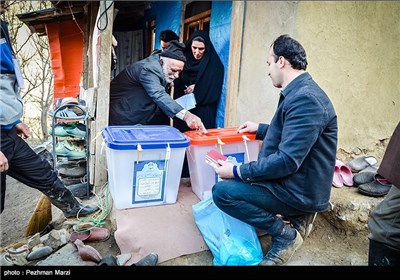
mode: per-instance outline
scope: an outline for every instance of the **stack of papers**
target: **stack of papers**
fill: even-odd
[[[220,165],[218,162],[218,160],[226,160],[227,158],[227,157],[219,153],[218,151],[214,150],[209,150],[211,151],[207,152],[205,159],[205,162],[214,168],[219,167]]]
[[[194,93],[189,93],[191,94],[186,94],[174,100],[185,109],[188,110],[192,109],[196,107],[196,101],[194,95]]]

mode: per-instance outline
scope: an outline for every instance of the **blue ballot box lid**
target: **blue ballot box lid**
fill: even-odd
[[[165,125],[138,125],[128,126],[108,126],[102,129],[102,136],[108,148],[118,150],[137,150],[139,143],[142,149],[161,149],[166,148],[168,145],[172,148],[180,148],[189,146],[190,142],[188,138],[176,128]]]

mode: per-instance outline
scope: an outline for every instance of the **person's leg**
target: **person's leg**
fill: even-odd
[[[8,151],[7,147],[13,146],[12,145],[11,139],[8,135],[9,131],[5,130],[0,130],[0,145],[1,151],[7,159],[8,161],[10,157],[10,155],[8,155]],[[1,187],[1,202],[0,200],[1,206],[0,204],[1,210],[0,214],[1,213],[3,212],[5,205],[6,184],[6,179],[7,171],[2,171],[1,174],[0,189]]]
[[[83,206],[64,185],[50,165],[48,161],[40,156],[32,150],[28,144],[16,134],[15,130],[13,130],[8,133],[9,140],[7,146],[2,146],[2,150],[5,154],[9,161],[9,169],[7,173],[10,176],[30,187],[37,189],[47,196],[54,205],[62,210],[66,217],[73,217],[77,215],[87,215],[96,212],[99,208],[96,206]]]
[[[283,217],[283,219],[290,223],[295,229],[299,231],[299,232],[303,238],[303,239],[308,237],[312,231],[314,222],[317,215],[317,213],[308,213],[310,214],[305,214],[293,216]]]
[[[400,264],[400,251],[388,246],[383,243],[375,241],[371,239],[369,241],[368,264],[370,266],[399,266]]]
[[[271,237],[271,246],[268,252],[259,265],[281,265],[287,262],[295,252],[301,245],[303,240],[299,232],[281,219],[278,214],[292,216],[304,213],[290,206],[283,203],[274,196],[267,188],[259,186],[247,184],[243,182],[238,182],[234,180],[223,180],[214,185],[212,190],[214,203],[224,212],[238,219],[255,227],[266,231]]]
[[[279,200],[266,188],[260,186],[252,185],[242,182],[238,182],[234,180],[223,180],[214,185],[212,192],[214,202],[220,209],[228,214],[253,226],[260,229],[265,230],[272,236],[279,234],[282,230],[285,224],[281,218],[277,217],[277,214],[290,215],[294,215],[299,213],[298,210],[284,204]]]
[[[2,213],[4,209],[5,200],[6,186],[6,172],[1,172],[1,179],[0,184],[1,192],[0,196],[1,195],[0,199],[1,197],[0,205],[1,209],[0,213]]]

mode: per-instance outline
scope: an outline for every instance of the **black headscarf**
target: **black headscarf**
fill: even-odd
[[[177,98],[184,95],[185,86],[189,86],[195,84],[194,92],[197,106],[190,111],[201,118],[206,128],[215,128],[216,124],[216,119],[218,104],[221,96],[224,76],[224,67],[213,45],[207,32],[200,30],[198,30],[192,33],[185,45],[185,50],[186,62],[183,70],[179,78],[174,81],[175,90],[174,93],[174,97]],[[199,36],[202,37],[205,43],[205,51],[203,56],[200,60],[196,60],[193,55],[191,47],[194,38]],[[178,121],[176,127],[182,131],[190,130],[187,126]]]

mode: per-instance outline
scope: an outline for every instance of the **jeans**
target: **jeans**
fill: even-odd
[[[272,237],[280,235],[285,225],[284,221],[276,215],[278,214],[286,216],[295,216],[309,214],[294,208],[277,199],[267,188],[238,181],[231,179],[221,181],[214,185],[212,191],[214,203],[218,206],[219,209],[233,217],[238,219],[259,229],[264,230]]]

